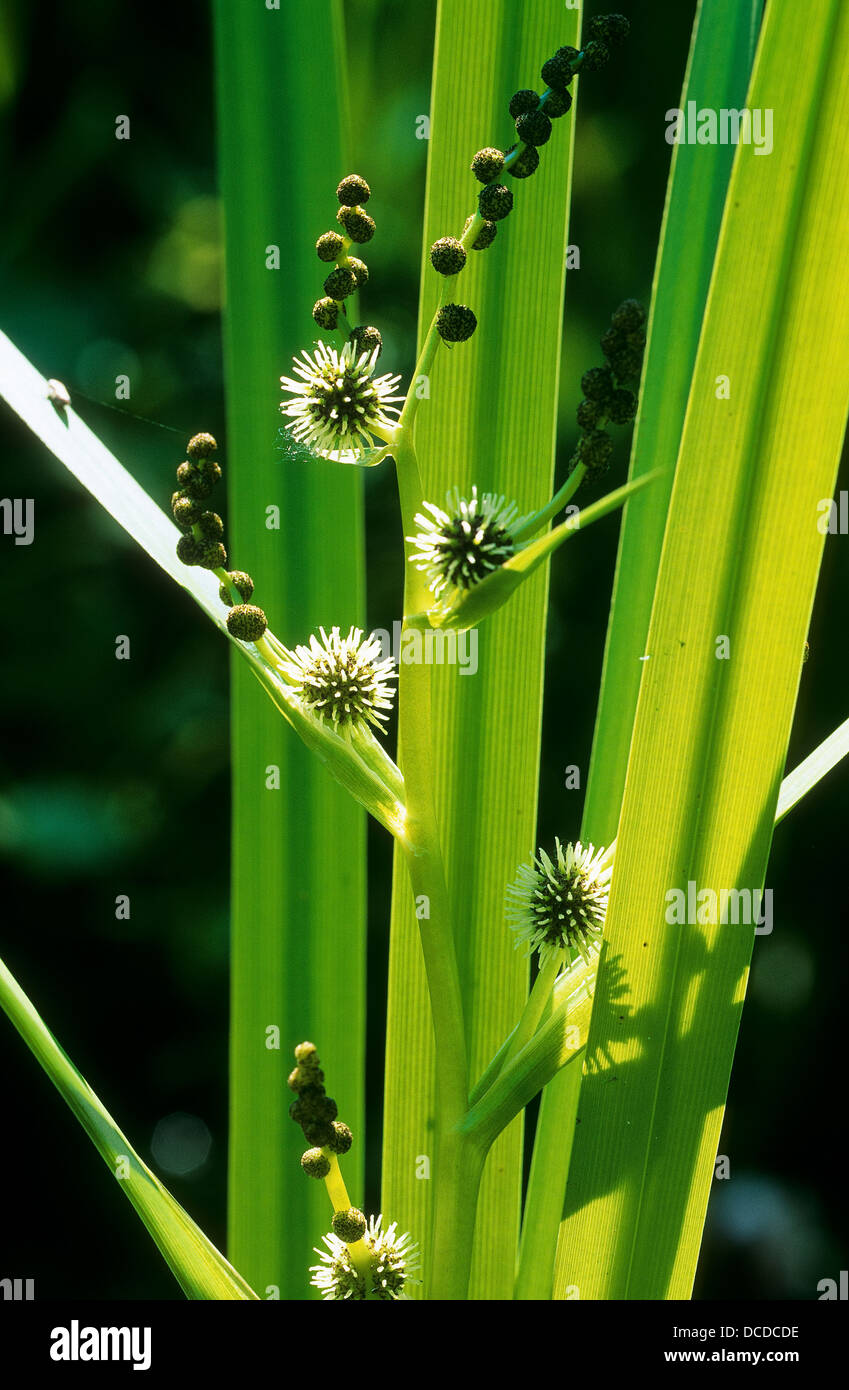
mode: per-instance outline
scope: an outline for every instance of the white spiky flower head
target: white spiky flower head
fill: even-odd
[[[595,850],[591,844],[584,848],[580,841],[563,846],[557,838],[554,861],[541,849],[531,863],[520,866],[515,881],[508,888],[507,922],[516,934],[516,947],[527,942],[529,955],[539,949],[541,965],[550,955],[565,951],[567,962],[579,955],[589,964],[589,950],[600,945],[608,900],[613,857],[613,848]]]
[[[409,1297],[405,1285],[420,1282],[410,1276],[419,1269],[418,1246],[408,1233],[398,1235],[395,1221],[382,1230],[382,1215],[369,1217],[368,1227],[363,1237],[372,1259],[371,1279],[373,1296],[379,1300],[406,1301]],[[347,1246],[332,1232],[322,1237],[327,1250],[315,1249],[322,1263],[311,1267],[311,1284],[320,1290],[325,1300],[364,1300],[366,1295],[365,1277],[354,1266]]]
[[[414,565],[428,576],[430,589],[437,597],[447,588],[468,590],[511,557],[517,550],[513,532],[525,518],[519,517],[516,503],[506,504],[505,497],[489,493],[479,494],[473,485],[470,498],[463,497],[457,488],[447,494],[445,510],[430,501],[422,503],[428,515],[417,513],[414,520],[421,529],[415,536],[405,538],[419,551],[413,558]]]
[[[382,730],[396,691],[387,683],[397,678],[393,658],[384,656],[380,641],[372,635],[364,641],[362,629],[352,627],[345,638],[338,627],[333,627],[329,634],[321,627],[318,636],[311,634],[308,646],[300,645],[292,651],[285,649],[281,662],[281,670],[310,710],[331,724],[336,731],[346,735],[371,725]]]
[[[374,448],[374,437],[384,440],[391,438],[396,422],[392,417],[398,415],[397,405],[404,398],[394,394],[401,376],[386,374],[373,376],[380,347],[362,353],[354,344],[348,343],[339,351],[319,341],[313,353],[302,352],[301,357],[293,359],[293,369],[298,379],[281,376],[281,384],[292,398],[281,402],[279,410],[290,419],[285,428],[298,443],[325,458],[344,463],[356,463],[366,449]]]

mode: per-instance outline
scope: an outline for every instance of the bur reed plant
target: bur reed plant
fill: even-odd
[[[629,53],[626,17],[565,15],[540,1],[470,13],[459,0],[441,0],[437,22],[418,357],[407,387],[384,357],[381,330],[362,317],[379,196],[359,171],[328,184],[323,160],[310,168],[310,194],[332,227],[297,245],[314,215],[287,203],[300,305],[314,285],[291,366],[278,360],[283,421],[275,451],[256,399],[257,363],[274,339],[248,310],[273,316],[257,255],[272,196],[246,183],[244,153],[264,121],[280,55],[294,90],[292,140],[311,138],[292,45],[270,46],[249,107],[235,95],[249,65],[261,64],[258,19],[216,7],[223,193],[246,212],[228,225],[230,462],[209,433],[193,435],[176,470],[171,523],[7,341],[0,362],[4,393],[27,422],[230,637],[234,647],[234,857],[230,1259],[215,1250],[136,1155],[4,967],[4,1008],[113,1168],[189,1297],[426,1300],[690,1297],[757,920],[711,916],[709,893],[762,891],[773,826],[848,750],[849,722],[781,782],[822,549],[816,504],[833,493],[849,398],[845,342],[849,304],[839,231],[849,213],[844,144],[849,17],[835,0],[812,15],[789,5],[701,0],[680,105],[777,110],[784,149],[780,163],[741,145],[675,146],[650,308],[630,299],[599,312],[599,356],[586,364],[568,459],[554,452],[572,142],[579,85],[610,80]],[[584,815],[544,846],[535,836],[548,560],[564,563],[594,521],[625,507]],[[381,1212],[362,1212],[362,823],[352,804],[364,808],[394,840]],[[361,586],[361,469],[396,467],[404,575],[404,618],[395,654],[349,617]],[[253,543],[243,480],[259,456],[307,483],[284,523],[287,568]],[[314,61],[342,74],[340,11],[332,5]],[[668,896],[693,884],[710,890],[695,921],[670,917]],[[628,481],[610,487],[617,435],[637,416]],[[522,1186],[523,1110],[541,1093],[528,1186]],[[291,804],[306,805],[305,827],[267,803],[282,769]],[[498,92],[492,53],[508,53],[525,86]],[[476,640],[475,680],[457,670],[459,643]],[[398,698],[398,757],[387,751],[384,726]],[[467,139],[491,112],[490,145]],[[290,761],[295,734],[313,761]],[[323,528],[302,526],[312,507]]]

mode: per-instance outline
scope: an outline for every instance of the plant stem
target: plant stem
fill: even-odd
[[[488,1146],[482,1146],[471,1136],[447,1130],[439,1136],[435,1221],[431,1263],[432,1271],[427,1296],[430,1301],[463,1301],[467,1299],[480,1184]]]
[[[586,466],[578,463],[548,504],[530,517],[521,525],[513,529],[514,540],[518,542],[529,538],[550,521],[566,505],[577,490],[586,473]]]
[[[507,1051],[500,1066],[499,1071],[508,1065],[529,1040],[552,1005],[554,984],[563,963],[564,952],[560,951],[549,955],[539,971],[519,1021],[518,1026],[510,1041]]]
[[[460,1237],[455,1227],[463,1201],[470,1201],[464,1187],[458,1188],[464,1166],[457,1151],[458,1139],[452,1132],[465,1113],[468,1096],[467,1059],[461,990],[451,915],[433,799],[432,766],[431,670],[426,663],[413,663],[404,667],[399,692],[399,760],[405,781],[409,842],[404,851],[416,908],[434,1030],[436,1062],[436,1108],[435,1225],[431,1273],[438,1286],[450,1271],[441,1269],[443,1259],[449,1260],[451,1277],[462,1280],[454,1244]],[[423,497],[416,454],[408,431],[400,430],[396,458],[399,492],[405,534],[413,529],[413,516]],[[408,560],[405,569],[405,610],[416,610],[422,603],[424,579]],[[474,1204],[472,1200],[471,1235],[463,1257],[467,1284],[474,1226]]]
[[[330,1170],[324,1180],[334,1212],[348,1211],[352,1206],[336,1154],[325,1147],[322,1151],[330,1163]],[[365,1289],[364,1299],[370,1300],[374,1298],[372,1282],[373,1262],[366,1241],[362,1239],[347,1245],[347,1250],[353,1265],[364,1281]]]

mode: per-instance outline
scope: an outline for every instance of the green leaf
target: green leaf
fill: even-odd
[[[503,922],[503,889],[533,845],[537,802],[546,576],[540,571],[480,633],[478,674],[461,676],[458,667],[433,667],[436,799],[454,914],[473,1080],[481,1072],[520,1012],[527,988],[527,963],[518,958]],[[429,372],[430,398],[420,403],[416,435],[425,496],[439,501],[450,487],[477,486],[515,499],[524,513],[537,509],[551,497],[574,109],[556,126],[536,176],[515,184],[515,208],[487,252],[471,251],[462,276],[462,297],[478,317],[474,338],[438,354]],[[541,64],[561,45],[577,38],[577,16],[542,0],[519,5],[500,0],[483,5],[441,0],[437,16],[420,314],[420,339],[431,322],[439,289],[428,252],[436,237],[461,234],[476,197],[469,162],[481,144],[507,145],[513,138],[506,106],[513,91],[537,83]],[[382,1210],[428,1248],[432,1183],[416,1177],[418,1156],[433,1158],[433,1033],[406,864],[396,855],[390,963]],[[469,1297],[481,1299],[509,1297],[517,1248],[522,1145],[520,1122],[499,1137],[491,1153],[478,1215],[479,1238]],[[516,362],[534,391],[516,401]],[[402,669],[400,697],[403,708],[405,677]]]
[[[5,965],[0,960],[0,1005],[83,1127],[142,1220],[187,1297],[193,1300],[255,1300],[258,1296],[214,1246],[141,1159],[46,1026],[33,1005]]]
[[[225,334],[229,459],[228,528],[236,561],[250,570],[277,634],[289,645],[305,641],[319,625],[364,626],[362,471],[313,459],[297,461],[280,451],[279,376],[291,373],[291,359],[319,335],[310,313],[324,278],[314,243],[335,217],[337,180],[346,173],[342,131],[347,126],[344,35],[340,0],[279,8],[217,0],[214,8],[220,183],[224,205],[226,286]],[[232,720],[233,787],[229,1220],[230,1249],[258,1287],[277,1286],[281,1298],[306,1298],[313,1247],[329,1227],[330,1205],[322,1184],[305,1180],[298,1161],[303,1138],[286,1113],[292,1097],[286,1086],[293,1045],[308,1038],[319,1048],[327,1083],[357,1141],[343,1163],[353,1202],[364,1201],[365,901],[365,825],[362,813],[285,730],[242,663],[234,660]],[[266,247],[280,248],[280,270],[266,269]],[[279,768],[280,790],[266,789],[267,767]],[[280,508],[280,530],[268,529],[266,508]],[[324,752],[341,751],[325,739]]]
[[[659,465],[665,474],[627,507],[623,520],[582,829],[582,840],[607,846],[616,834],[650,615],[681,434],[734,151],[733,145],[674,145],[653,289],[641,399],[632,452],[631,478],[640,478]],[[684,111],[692,100],[698,109],[739,108],[744,103],[754,52],[762,0],[700,0],[680,102]],[[564,1085],[544,1093],[537,1130],[539,1145],[557,1156],[551,1165],[534,1161],[528,1197],[527,1221],[535,1221],[534,1212],[556,1208],[562,1201],[568,1162],[555,1137],[574,1130],[578,1094]],[[556,1241],[556,1226],[547,1225],[547,1254],[540,1225],[531,1230],[534,1260],[527,1258],[525,1241],[517,1297],[550,1297]]]
[[[849,159],[844,134],[848,118],[849,10],[837,0],[804,10],[779,0],[768,6],[747,106],[776,112],[777,155],[759,158],[746,144],[737,149],[672,496],[626,780],[605,939],[588,1044],[610,1057],[600,1073],[585,1078],[557,1262],[556,1292],[577,1284],[581,1298],[685,1299],[691,1292],[753,942],[753,928],[728,922],[677,925],[667,920],[671,891],[762,887],[823,543],[816,524],[818,500],[833,491],[849,401],[849,286],[845,273],[845,228],[849,219]],[[622,973],[628,992],[625,1006],[611,997],[612,972]],[[731,381],[730,400],[715,391],[719,374]],[[728,660],[717,642],[729,638]]]

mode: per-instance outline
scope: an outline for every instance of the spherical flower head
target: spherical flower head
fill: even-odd
[[[471,170],[480,182],[486,184],[499,176],[503,168],[504,156],[501,150],[493,147],[486,147],[476,152],[471,165]]]
[[[536,147],[544,145],[550,138],[552,130],[551,121],[543,109],[521,115],[515,120],[516,132],[520,140],[528,145]]]
[[[475,331],[477,324],[476,316],[469,306],[453,303],[442,305],[436,316],[436,328],[442,340],[450,343],[466,341]]]
[[[639,377],[642,369],[643,353],[643,346],[625,346],[611,352],[608,358],[612,371],[618,382],[627,382]]]
[[[618,388],[613,394],[606,408],[606,414],[610,421],[616,424],[626,424],[635,418],[637,407],[637,398],[633,392],[624,388]]]
[[[458,274],[466,264],[466,252],[459,240],[453,237],[447,236],[438,239],[431,247],[430,256],[432,266],[439,273],[445,276],[450,276]]]
[[[587,71],[599,71],[609,62],[610,53],[608,46],[599,40],[593,39],[585,45],[582,67]]]
[[[532,145],[527,145],[516,158],[507,167],[505,172],[515,178],[526,178],[535,173],[539,165],[540,157],[537,149]],[[514,143],[506,153],[511,154],[518,147]]]
[[[474,486],[469,499],[462,497],[457,489],[447,495],[446,510],[427,501],[423,504],[429,515],[417,514],[414,521],[421,529],[415,536],[406,538],[419,553],[413,557],[413,565],[428,576],[430,589],[437,598],[448,588],[468,590],[500,566],[516,552],[513,530],[521,522],[515,502],[505,506],[505,497],[487,493],[480,496]]]
[[[529,865],[522,865],[513,884],[508,887],[507,921],[516,935],[516,946],[527,943],[529,955],[539,949],[541,965],[550,956],[564,952],[569,963],[578,956],[590,964],[590,950],[600,944],[608,901],[613,856],[611,851],[582,845],[580,841],[564,846],[556,839],[554,861],[541,849]]]
[[[480,213],[483,218],[490,221],[496,222],[507,216],[513,207],[513,193],[501,183],[491,183],[482,189],[479,195],[478,204]]]
[[[345,266],[336,266],[325,279],[323,288],[327,297],[337,301],[343,300],[353,293],[358,282],[352,270]]]
[[[262,637],[267,627],[266,615],[262,609],[252,604],[241,604],[230,607],[226,619],[227,627],[231,635],[241,641],[254,642]]]
[[[339,305],[332,297],[326,296],[316,301],[313,307],[312,314],[314,320],[322,329],[333,330],[339,325]]]
[[[549,87],[557,91],[564,91],[573,80],[574,74],[572,67],[573,62],[578,56],[578,50],[567,45],[558,50],[556,54],[545,62],[541,70],[541,79]]]
[[[589,19],[588,30],[589,37],[594,40],[598,40],[608,44],[619,44],[628,36],[630,29],[630,22],[623,14],[602,15]]]
[[[199,433],[190,439],[187,446],[187,456],[189,460],[195,461],[205,459],[212,456],[216,452],[218,447],[216,441],[210,433]]]
[[[370,1218],[363,1239],[372,1258],[371,1293],[376,1299],[386,1301],[408,1300],[405,1285],[420,1282],[410,1277],[419,1269],[418,1246],[408,1233],[398,1234],[395,1221],[382,1230],[382,1215]],[[365,1277],[356,1270],[347,1247],[333,1232],[323,1237],[327,1250],[315,1249],[321,1263],[311,1267],[312,1285],[319,1289],[325,1301],[364,1300],[366,1295]]]
[[[341,181],[337,189],[337,197],[340,204],[350,207],[366,204],[370,196],[370,188],[365,179],[358,175],[354,174],[348,176]]]
[[[181,489],[172,493],[171,506],[173,518],[178,525],[184,528],[188,528],[197,523],[202,513],[199,504],[191,498],[185,489]]]
[[[320,1148],[310,1148],[301,1156],[301,1165],[303,1170],[308,1176],[318,1179],[324,1179],[330,1171],[331,1167],[330,1160],[325,1156]]]
[[[388,374],[373,377],[379,347],[360,353],[356,344],[348,343],[339,352],[319,341],[313,354],[303,352],[300,359],[294,359],[294,370],[299,380],[281,376],[281,383],[293,398],[282,402],[279,409],[291,420],[285,427],[295,439],[323,458],[355,464],[365,450],[374,446],[374,435],[384,438],[383,431],[393,431],[395,421],[389,417],[398,414],[396,406],[404,398],[394,394],[401,377]]]
[[[546,98],[544,106],[545,114],[551,119],[558,119],[568,112],[572,104],[572,95],[567,89],[557,91],[552,90]]]
[[[301,645],[287,653],[282,669],[306,706],[344,736],[373,727],[382,728],[392,707],[394,689],[387,683],[397,677],[392,658],[384,658],[380,644],[374,636],[363,639],[362,630],[352,627],[345,638],[337,626],[328,634],[322,626],[319,636],[311,634],[309,646]]]
[[[600,402],[603,406],[609,400],[613,392],[615,384],[611,370],[606,367],[594,367],[585,372],[581,381],[582,392],[587,399]]]
[[[600,402],[584,399],[579,404],[576,415],[578,426],[585,430],[593,429],[602,415],[602,406]]]
[[[362,287],[367,284],[369,277],[369,272],[367,264],[359,258],[349,256],[347,260],[347,266],[354,278],[356,288]]]
[[[510,116],[514,119],[523,113],[536,110],[539,105],[539,94],[533,89],[521,89],[512,95],[508,108]]]
[[[611,317],[613,327],[620,330],[624,333],[629,333],[641,330],[646,322],[646,312],[642,304],[635,299],[631,298],[624,301],[618,306]]]
[[[485,221],[474,242],[471,249],[478,251],[487,249],[493,242],[497,234],[497,227],[495,223]],[[474,218],[470,217],[466,219],[463,231],[465,235],[471,224]]]
[[[321,235],[316,242],[316,251],[319,259],[324,262],[331,262],[335,261],[343,249],[344,239],[339,233],[331,230]]]
[[[248,602],[253,594],[254,586],[253,580],[247,572],[239,571],[229,571],[229,578],[244,602]],[[219,586],[219,595],[221,602],[228,607],[232,607],[234,603],[229,587],[223,583]]]
[[[593,481],[604,475],[608,468],[613,450],[613,441],[611,437],[606,431],[599,429],[591,429],[584,433],[578,445],[578,454],[580,461],[586,469],[589,481]]]
[[[343,227],[349,238],[356,243],[365,243],[373,238],[375,230],[375,222],[370,216],[357,207],[342,205],[337,213],[337,220]]]
[[[380,332],[376,327],[368,325],[360,325],[351,330],[350,340],[356,351],[360,356],[364,353],[369,354],[376,351],[378,356],[382,350],[382,338]]]

